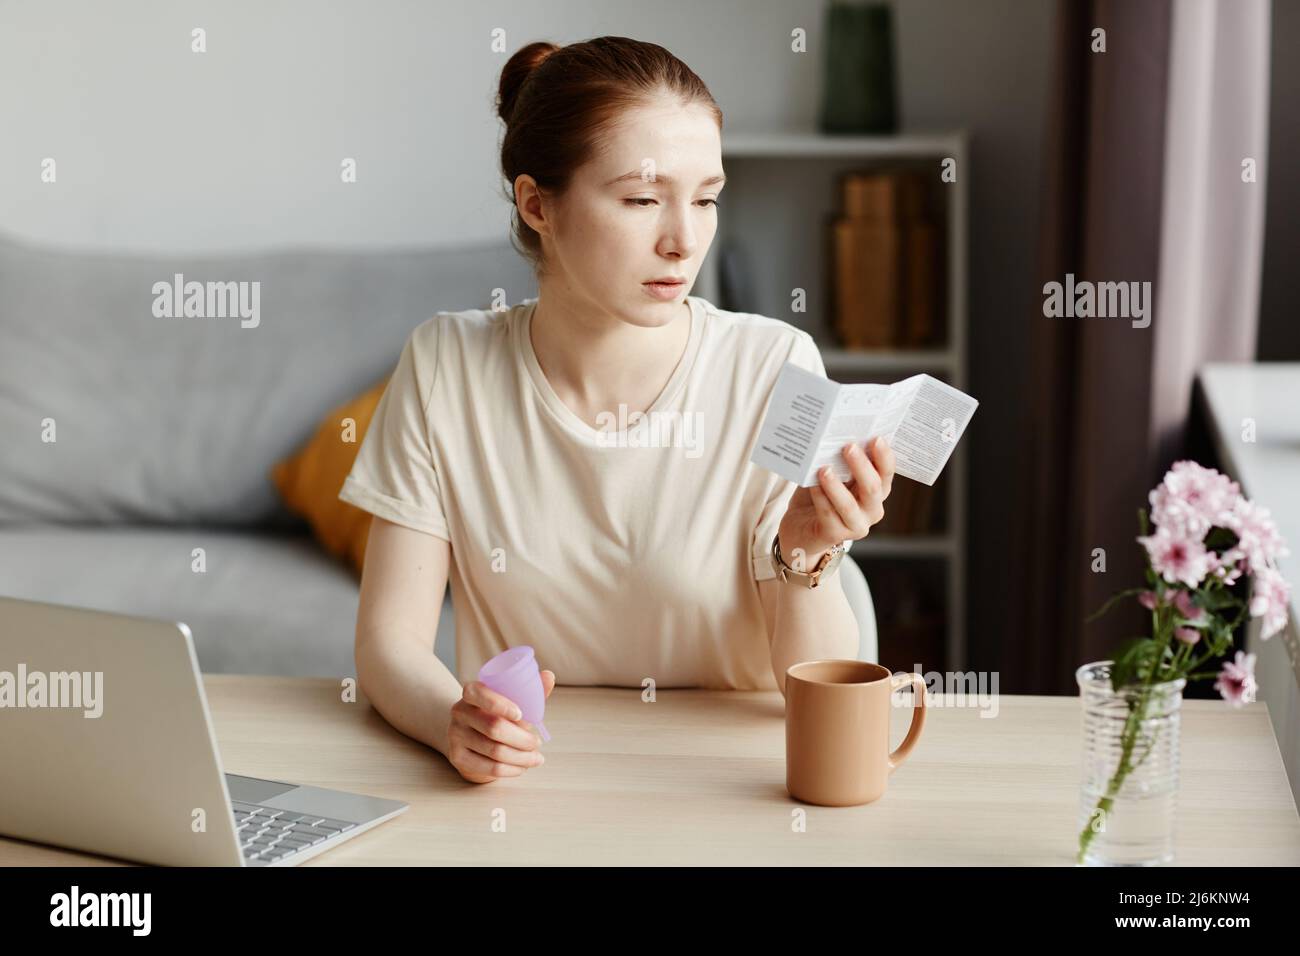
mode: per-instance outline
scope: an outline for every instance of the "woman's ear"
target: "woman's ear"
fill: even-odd
[[[549,223],[546,217],[547,212],[543,203],[543,197],[535,180],[528,174],[520,174],[516,179],[514,185],[515,206],[522,221],[540,235],[545,235],[549,230]]]

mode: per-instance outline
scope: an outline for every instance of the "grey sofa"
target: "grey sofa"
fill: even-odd
[[[357,395],[391,369],[410,330],[436,311],[488,307],[497,288],[511,304],[536,292],[528,266],[506,243],[476,248],[357,252],[295,250],[253,255],[152,257],[59,250],[0,237],[0,594],[186,621],[194,633],[200,665],[207,672],[327,676],[352,675],[357,583],[350,569],[318,548],[305,522],[285,510],[267,474],[271,466],[304,443],[329,409]],[[257,316],[172,317],[155,284],[173,285],[178,272],[184,281],[258,283]],[[449,601],[439,628],[436,651],[455,669]]]

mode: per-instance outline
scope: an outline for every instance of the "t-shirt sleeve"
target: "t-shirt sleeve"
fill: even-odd
[[[450,540],[437,474],[434,467],[428,423],[428,404],[432,391],[437,355],[437,321],[418,327],[406,341],[394,371],[378,403],[352,468],[338,494],[339,499],[394,523]]]
[[[776,568],[771,555],[771,545],[776,536],[790,499],[797,488],[796,484],[755,465],[766,480],[765,505],[751,539],[751,563],[755,580],[767,580],[776,576]],[[825,378],[825,368],[817,345],[809,334],[797,329],[787,360],[800,367]],[[792,559],[786,554],[787,562]]]

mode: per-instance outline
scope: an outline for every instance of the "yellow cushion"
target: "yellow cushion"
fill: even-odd
[[[359,578],[363,566],[365,549],[372,515],[336,497],[351,469],[367,428],[388,381],[386,376],[365,393],[330,411],[311,438],[301,450],[272,467],[271,478],[288,508],[307,519],[321,545],[332,555],[349,561]],[[348,428],[345,419],[352,419],[355,424]]]

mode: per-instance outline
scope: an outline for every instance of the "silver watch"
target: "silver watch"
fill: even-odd
[[[773,538],[772,554],[780,579],[784,582],[790,582],[804,585],[810,589],[818,587],[823,579],[832,576],[847,550],[839,543],[823,554],[816,567],[809,572],[796,571],[785,561],[781,553],[778,535]]]

